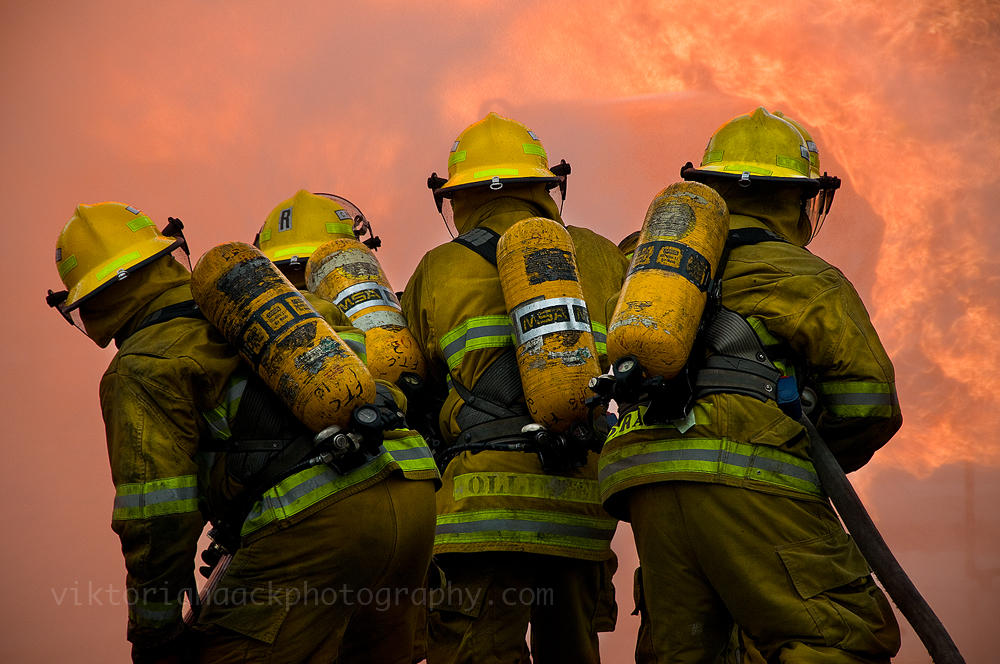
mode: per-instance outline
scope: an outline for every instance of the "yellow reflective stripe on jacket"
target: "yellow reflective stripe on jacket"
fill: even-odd
[[[455,328],[444,335],[440,341],[440,345],[450,371],[458,366],[467,351],[476,349],[505,347],[513,344],[513,330],[507,315],[488,315],[468,318]]]
[[[413,435],[405,438],[384,441],[381,454],[343,476],[327,465],[317,465],[290,476],[269,489],[253,507],[243,525],[241,535],[248,535],[276,520],[290,517],[336,493],[370,479],[393,464],[404,472],[436,470],[436,463],[430,450],[420,435]]]
[[[712,477],[726,477],[741,480],[751,480],[817,496],[823,495],[818,476],[811,462],[788,454],[775,447],[720,439],[675,438],[667,440],[638,442],[602,453],[599,462],[599,477],[602,494],[608,496],[623,488],[629,480],[638,477],[662,476],[662,482],[678,475],[704,475],[709,482]]]
[[[556,546],[591,551],[601,551],[607,549],[617,527],[617,520],[610,517],[593,517],[541,510],[513,509],[486,509],[437,515],[435,546],[500,542],[546,546]]]
[[[449,369],[453,370],[458,366],[467,351],[477,349],[506,347],[514,344],[513,328],[507,315],[490,315],[469,318],[441,338],[440,345]],[[591,320],[591,327],[594,337],[596,349],[599,354],[607,355],[607,329],[605,325]]]
[[[833,415],[840,417],[873,417],[888,418],[900,412],[894,385],[886,383],[849,381],[825,382],[819,386],[822,402]]]
[[[122,484],[117,486],[112,519],[116,521],[139,519],[165,515],[198,512],[198,491],[196,475],[183,475],[178,477],[159,479],[143,483]]]
[[[177,624],[181,618],[181,601],[169,602],[161,602],[145,601],[142,596],[142,588],[135,591],[138,596],[129,606],[133,620],[138,626],[156,629]],[[161,590],[156,589],[155,595],[161,597],[165,593]]]
[[[221,403],[211,410],[202,413],[209,427],[212,438],[225,441],[231,437],[230,422],[234,418],[247,382],[245,378],[238,372],[230,378],[228,387]]]
[[[593,334],[594,341],[596,349],[599,355],[607,355],[607,328],[604,324],[591,320],[591,327]]]
[[[364,334],[360,332],[354,332],[345,330],[338,333],[341,338],[356,355],[367,365],[366,344],[366,339]]]
[[[473,472],[454,476],[453,481],[453,498],[458,501],[468,498],[495,497],[527,497],[574,502],[591,503],[597,505],[601,503],[598,481],[590,479],[565,477],[555,475],[503,472]]]

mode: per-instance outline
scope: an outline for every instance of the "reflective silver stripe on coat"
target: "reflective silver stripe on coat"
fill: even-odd
[[[518,519],[488,519],[482,520],[453,523],[438,523],[436,527],[436,535],[463,534],[498,531],[511,532],[523,532],[540,533],[563,536],[602,540],[608,539],[609,532],[613,532],[614,528],[604,529],[585,526],[556,523],[545,521],[530,521]]]

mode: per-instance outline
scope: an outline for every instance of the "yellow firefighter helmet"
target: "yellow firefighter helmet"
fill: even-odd
[[[818,149],[809,132],[799,123],[793,119],[785,116],[781,111],[775,111],[773,115],[786,121],[794,126],[802,136],[806,143],[809,154],[810,169],[809,178],[818,179],[821,175],[819,164],[819,158]]]
[[[486,117],[465,129],[453,143],[448,160],[448,179],[439,178],[435,172],[428,180],[428,186],[433,189],[439,211],[444,198],[450,198],[455,191],[475,187],[487,187],[497,191],[510,184],[546,183],[550,188],[559,185],[565,198],[565,182],[570,170],[565,160],[550,169],[547,154],[538,136],[520,122],[490,112]]]
[[[751,113],[734,118],[718,129],[710,139],[698,169],[689,163],[682,167],[681,176],[685,179],[710,184],[724,180],[734,180],[744,187],[749,187],[756,183],[793,184],[801,188],[804,211],[811,225],[811,233],[807,242],[817,235],[832,204],[835,191],[841,183],[839,178],[819,173],[818,152],[808,133],[797,123],[778,113],[771,114],[762,106]]]
[[[341,197],[330,194],[315,194],[301,189],[292,197],[278,204],[269,214],[255,239],[254,244],[269,259],[280,267],[298,267],[303,270],[309,256],[321,245],[335,238],[356,238],[355,229],[366,222],[365,217],[355,205]]]
[[[66,290],[49,294],[48,303],[56,307],[71,321],[69,313],[77,309],[82,303],[108,286],[124,279],[163,255],[182,249],[186,257],[187,249],[179,220],[171,218],[163,232],[158,231],[150,217],[131,205],[115,202],[106,202],[90,205],[79,205],[58,238],[56,252],[56,266]]]

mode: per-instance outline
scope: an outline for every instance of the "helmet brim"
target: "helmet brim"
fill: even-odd
[[[119,274],[129,274],[170,253],[185,245],[184,237],[170,238],[157,236],[143,243],[124,259],[120,257],[107,262],[86,274],[69,290],[66,300],[59,307],[65,314],[77,308],[84,302],[120,280]]]
[[[683,180],[698,182],[709,185],[722,182],[747,183],[747,187],[757,184],[801,187],[806,198],[811,198],[817,194],[820,188],[820,183],[818,179],[813,179],[799,175],[778,176],[770,175],[759,175],[747,172],[726,171],[694,168],[690,163],[681,168],[680,174]]]

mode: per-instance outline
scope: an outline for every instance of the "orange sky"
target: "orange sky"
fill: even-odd
[[[54,239],[78,202],[125,200],[163,222],[169,214],[184,219],[196,255],[225,240],[250,240],[269,209],[299,188],[340,193],[362,206],[385,243],[378,256],[399,290],[424,251],[448,238],[424,183],[431,170],[444,171],[447,151],[458,131],[493,109],[533,127],[553,157],[573,164],[564,216],[616,240],[638,227],[651,196],[675,179],[684,161],[698,161],[709,134],[727,119],[761,104],[784,112],[814,130],[824,168],[845,180],[826,227],[811,249],[840,267],[856,283],[895,362],[905,427],[871,465],[854,476],[886,538],[972,662],[985,661],[999,609],[1000,521],[1000,342],[1000,232],[993,217],[1000,202],[1000,8],[991,0],[776,3],[575,2],[330,2],[122,2],[3,3],[0,14],[2,199],[10,204],[1,268],[13,313],[4,326],[3,391],[9,413],[3,469],[8,540],[0,546],[0,569],[6,582],[0,661],[121,661],[125,653],[121,558],[109,524],[112,494],[97,397],[98,378],[111,357],[46,309],[41,296],[59,283],[53,263]],[[634,637],[630,582],[635,562],[627,527],[618,535],[620,627],[604,641],[606,662],[629,661]],[[907,627],[899,662],[928,661]]]

